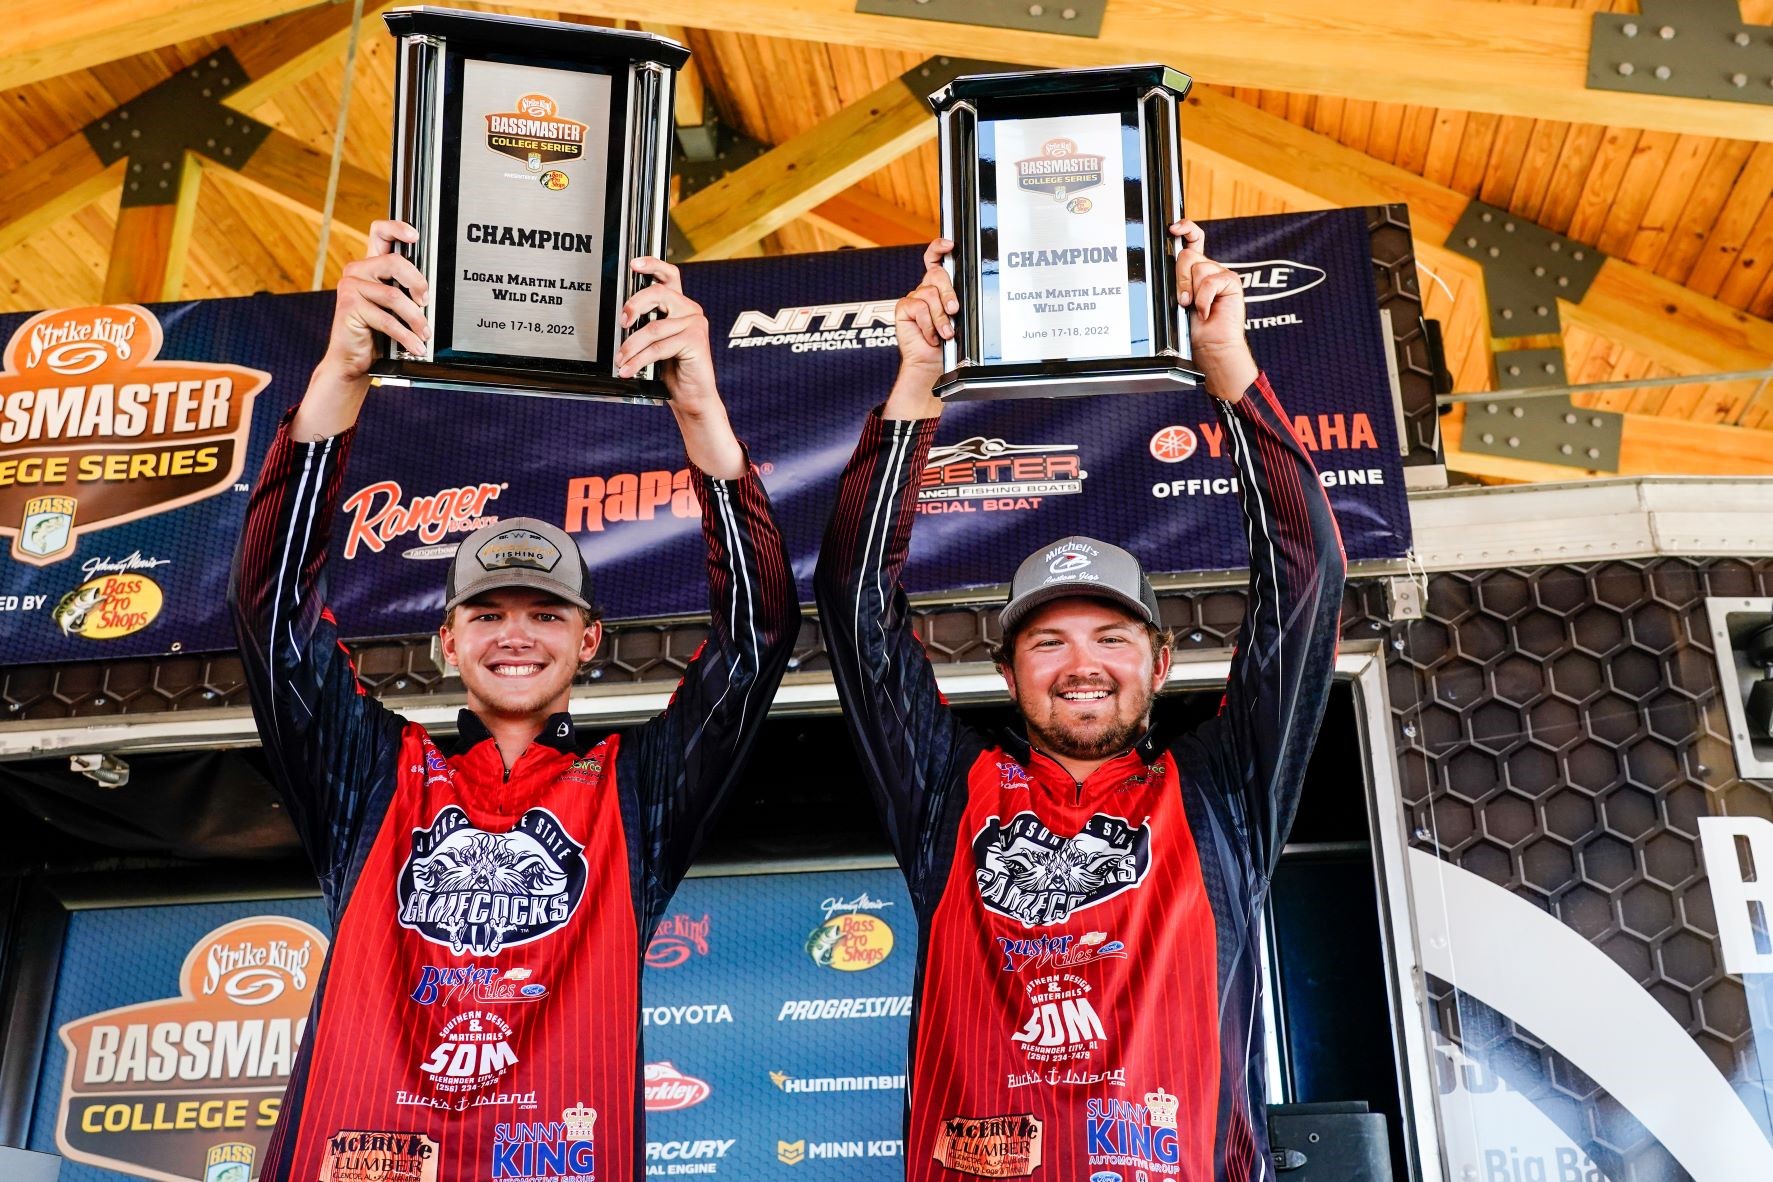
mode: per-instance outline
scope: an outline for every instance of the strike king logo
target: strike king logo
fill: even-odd
[[[68,557],[81,533],[164,512],[215,495],[240,477],[253,400],[271,379],[265,371],[218,363],[156,360],[163,343],[162,325],[148,310],[131,304],[55,310],[38,314],[20,326],[5,349],[5,368],[0,373],[0,534],[12,535],[11,557],[41,567]]]
[[[1033,812],[1022,812],[1004,824],[995,816],[990,817],[972,842],[975,873],[981,900],[986,909],[1033,927],[1062,923],[1075,913],[1140,885],[1150,866],[1150,823],[1134,827],[1125,819],[1097,813],[1072,838],[1061,837],[1048,830]]]
[[[678,967],[690,959],[692,955],[705,956],[709,954],[710,917],[706,914],[698,920],[682,914],[671,914],[662,920],[647,948],[645,960],[647,968],[663,970]]]
[[[79,636],[89,639],[112,639],[130,635],[145,628],[158,616],[164,603],[164,592],[154,580],[141,573],[105,574],[91,579],[63,595],[50,615],[64,637]]]
[[[443,807],[429,828],[412,831],[411,851],[397,879],[398,923],[459,955],[494,956],[501,948],[541,939],[565,924],[576,910],[584,892],[586,876],[581,843],[576,842],[553,814],[544,808],[531,808],[508,833],[492,833],[475,829],[460,806]]]
[[[1016,161],[1017,185],[1025,191],[1049,195],[1057,202],[1064,203],[1069,195],[1102,184],[1104,177],[1104,157],[1096,154],[1081,153],[1075,141],[1062,137],[1046,140],[1039,156]],[[1087,204],[1073,212],[1084,212],[1089,208]]]
[[[646,1111],[652,1112],[681,1110],[699,1104],[711,1094],[711,1087],[706,1081],[683,1073],[670,1062],[647,1063],[643,1068],[644,1102]]]
[[[195,942],[179,970],[177,996],[119,1007],[68,1022],[58,1032],[67,1054],[56,1126],[57,1149],[71,1161],[166,1182],[245,1182],[268,1144],[303,1032],[328,940],[309,924],[279,916],[254,916],[220,926]]]
[[[487,483],[449,488],[407,499],[399,482],[387,479],[364,486],[345,499],[341,509],[351,516],[344,545],[344,559],[353,560],[359,552],[380,553],[394,539],[416,532],[422,545],[405,550],[403,557],[419,559],[446,558],[454,555],[455,546],[443,543],[446,535],[474,531],[498,519],[486,510],[508,485]]]
[[[1012,444],[1001,438],[974,436],[958,443],[932,448],[920,477],[917,510],[920,514],[1038,508],[1044,496],[1080,494],[1087,476],[1076,444]]]
[[[869,913],[893,905],[890,901],[873,900],[865,892],[855,900],[827,899],[823,906],[825,918],[807,937],[806,949],[813,962],[823,967],[848,972],[872,969],[884,961],[894,948],[894,932],[884,919]]]
[[[560,116],[555,100],[543,94],[533,93],[521,96],[516,102],[514,111],[486,114],[486,144],[493,151],[523,162],[529,172],[540,174],[547,163],[578,160],[583,154],[587,124]]]

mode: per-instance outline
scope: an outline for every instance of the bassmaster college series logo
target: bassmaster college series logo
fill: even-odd
[[[269,383],[270,375],[257,369],[218,363],[156,360],[164,340],[159,320],[138,305],[117,305],[54,310],[31,317],[11,337],[0,376],[0,534],[12,535],[11,557],[41,567],[68,557],[82,532],[153,515],[209,497],[232,485],[241,472],[253,398]]]
[[[59,1152],[72,1161],[167,1182],[246,1182],[267,1145],[303,1032],[328,940],[310,925],[285,917],[259,916],[224,924],[195,943],[178,972],[178,996],[119,1007],[69,1022],[57,1032],[68,1054],[55,1133]]]
[[[1038,509],[1043,497],[1080,494],[1087,476],[1076,444],[1013,444],[997,437],[975,436],[950,445],[933,447],[922,471],[916,511],[921,514]]]
[[[544,165],[560,161],[571,161],[582,157],[587,124],[560,116],[555,100],[544,94],[532,93],[521,96],[516,102],[516,111],[486,114],[486,143],[491,150],[523,162],[528,172],[541,174]],[[564,182],[547,187],[565,188]]]
[[[1016,161],[1017,182],[1021,190],[1049,195],[1057,202],[1065,202],[1069,195],[1102,184],[1104,156],[1079,152],[1076,141],[1061,137],[1048,140],[1042,145],[1040,156]],[[1087,202],[1073,212],[1088,212]]]

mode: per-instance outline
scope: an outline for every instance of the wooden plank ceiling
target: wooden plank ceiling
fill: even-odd
[[[1220,93],[1466,196],[1492,203],[1753,317],[1773,320],[1773,143],[1614,127],[1240,87]],[[725,125],[770,145],[799,136],[918,64],[919,54],[692,27],[685,30],[707,103]],[[178,294],[191,299],[308,288],[321,240],[319,214],[290,200],[274,200],[224,168],[205,167]],[[187,41],[0,92],[0,176],[29,164],[126,99],[268,22]],[[0,252],[0,311],[98,301],[103,291],[120,202],[114,182]],[[374,14],[364,21],[352,73],[342,164],[382,179],[389,170],[393,43]],[[1591,395],[1593,405],[1706,423],[1773,430],[1773,384],[1746,380]],[[332,152],[345,80],[344,38],[334,38],[324,59],[300,81],[243,110],[325,157]],[[1470,272],[1424,276],[1430,314],[1443,319],[1459,390],[1488,389],[1492,379],[1481,294]],[[858,181],[859,194],[894,211],[899,241],[934,228],[937,220],[935,151],[927,142]],[[1566,317],[1565,348],[1572,382],[1635,380],[1672,375],[1671,368]],[[1191,159],[1186,178],[1190,214],[1207,218],[1278,212],[1291,206],[1276,189]],[[833,249],[857,239],[817,212],[782,225],[760,243],[767,254]],[[335,223],[327,243],[324,285],[363,247],[362,227]],[[1545,7],[1635,12],[1637,0],[1536,0]],[[1741,0],[1744,20],[1773,25],[1773,0]],[[582,21],[599,5],[584,0],[572,16],[533,8],[477,7]],[[980,29],[976,57],[993,59],[993,32]],[[11,207],[0,203],[0,235]]]

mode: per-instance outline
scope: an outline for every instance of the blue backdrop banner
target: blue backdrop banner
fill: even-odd
[[[9,341],[0,378],[0,661],[17,662],[189,653],[233,647],[222,596],[249,489],[279,416],[296,401],[325,345],[333,297],[322,293],[0,316],[0,339]],[[438,622],[445,561],[464,533],[493,518],[532,515],[560,523],[581,541],[604,609],[616,619],[707,610],[698,520],[675,422],[662,408],[411,389],[375,390],[366,407],[335,528],[330,598],[346,635],[359,638],[429,632]],[[1025,554],[1066,533],[1094,533],[1128,546],[1155,572],[1237,568],[1247,561],[1230,455],[1208,397],[1195,393],[961,404],[948,410],[925,480],[907,582],[914,591],[952,590],[1004,582]],[[709,311],[723,395],[780,514],[804,600],[839,474],[868,410],[884,397],[897,364],[890,309],[920,275],[920,250],[906,247],[687,265],[685,289]],[[1330,490],[1350,560],[1403,556],[1411,540],[1385,338],[1376,304],[1364,211],[1343,210],[1212,222],[1210,249],[1244,275],[1254,347]]]

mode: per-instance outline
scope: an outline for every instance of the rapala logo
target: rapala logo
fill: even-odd
[[[709,1096],[711,1088],[707,1082],[680,1072],[671,1062],[647,1063],[644,1069],[645,1109],[650,1112],[681,1110],[699,1104]]]
[[[782,308],[772,315],[758,310],[741,311],[729,330],[728,348],[786,345],[795,353],[892,346],[896,344],[893,318],[894,300],[882,300]]]
[[[56,310],[38,314],[21,325],[7,346],[0,381],[0,534],[12,535],[11,557],[33,565],[49,565],[72,553],[80,533],[152,515],[206,498],[230,486],[241,472],[253,398],[270,381],[267,373],[235,365],[155,360],[164,342],[160,323],[151,313],[133,304]]]
[[[1283,259],[1243,263],[1227,263],[1228,267],[1240,276],[1247,304],[1284,299],[1310,289],[1324,282],[1327,277],[1325,270],[1310,264]]]
[[[344,548],[345,560],[356,558],[360,547],[371,553],[379,553],[393,540],[414,531],[425,544],[437,544],[448,534],[475,530],[497,518],[484,515],[487,505],[498,497],[507,485],[483,483],[479,485],[447,488],[406,501],[399,481],[387,480],[367,485],[346,498],[341,508],[351,515]]]
[[[516,111],[486,114],[486,143],[493,151],[523,161],[531,172],[539,172],[544,164],[578,159],[583,153],[587,124],[560,116],[555,100],[543,94],[526,94],[515,100]]]
[[[921,474],[918,513],[1038,508],[1042,497],[1080,493],[1087,475],[1076,444],[1012,444],[1001,438],[975,436],[954,444],[933,448]]]
[[[569,532],[600,532],[610,523],[654,519],[663,508],[679,519],[699,517],[700,510],[691,486],[691,471],[686,467],[674,472],[663,470],[572,478],[567,486],[564,528]]]

